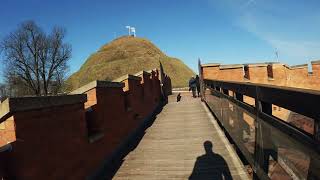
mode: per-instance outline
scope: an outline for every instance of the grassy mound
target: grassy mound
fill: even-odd
[[[133,74],[143,70],[148,70],[156,68],[159,68],[159,61],[162,63],[165,73],[171,77],[173,87],[186,87],[189,79],[194,73],[191,69],[186,66],[181,60],[169,57],[166,55],[158,48],[149,41],[145,39],[135,37],[125,36],[117,39],[103,46],[95,53],[90,56],[77,72],[71,75],[67,81],[69,91],[70,90],[75,89],[94,80],[112,80],[126,74]]]

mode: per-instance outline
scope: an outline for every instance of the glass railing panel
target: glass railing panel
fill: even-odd
[[[236,107],[239,115],[239,125],[238,125],[241,129],[241,135],[238,137],[241,137],[240,141],[237,143],[241,146],[243,146],[242,151],[246,151],[247,155],[247,158],[253,159],[254,154],[255,142],[255,115],[252,114],[243,108],[239,106]]]
[[[291,111],[290,112],[288,116],[287,122],[296,127],[312,135],[314,134],[314,119],[310,118],[295,112]]]
[[[255,115],[252,114],[248,112],[248,111],[227,99],[225,98],[221,98],[221,101],[223,105],[223,117],[222,119],[223,125],[226,130],[233,140],[249,162],[253,163],[254,150],[255,142]]]
[[[232,122],[232,118],[233,119],[235,118],[231,116],[233,116],[233,112],[230,112],[229,102],[230,101],[224,98],[220,98],[222,113],[222,118],[220,119],[222,123],[222,124],[227,131],[228,131],[230,135],[231,134],[232,128],[230,125],[231,124],[230,122],[230,118]]]
[[[311,163],[318,164],[320,158],[318,154],[314,149],[307,146],[298,140],[294,138],[283,132],[277,128],[269,124],[263,120],[259,118],[258,123],[259,125],[258,132],[261,136],[259,137],[258,144],[265,150],[264,154],[270,155],[268,169],[269,169],[268,176],[272,179],[311,179],[307,177],[315,176],[319,180],[318,174],[312,172],[312,168],[316,168],[316,166],[312,167],[310,165]],[[262,158],[262,154],[261,151],[257,158]]]
[[[221,103],[220,99],[215,92],[216,91],[210,90],[212,91],[206,91],[206,99],[207,103],[210,108],[214,113],[218,119],[222,119],[222,112]]]
[[[286,122],[287,122],[293,126],[294,126],[312,135],[314,134],[314,119],[308,117],[303,115],[286,109],[275,105],[272,105],[272,115]]]

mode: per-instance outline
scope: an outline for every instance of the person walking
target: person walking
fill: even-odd
[[[192,76],[190,80],[189,81],[189,92],[191,89],[192,93],[192,95],[195,99],[196,97],[196,79]]]
[[[196,84],[197,94],[199,98],[200,96],[200,80],[198,75],[197,74],[195,80],[196,78]]]

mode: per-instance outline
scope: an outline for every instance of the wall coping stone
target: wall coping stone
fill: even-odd
[[[273,63],[269,65],[278,66],[283,66],[287,67],[289,66],[283,63]]]
[[[279,62],[274,62],[270,61],[272,62],[264,62],[263,64],[271,65],[276,64],[282,64]]]
[[[202,64],[201,67],[213,67],[220,66],[220,64],[218,63],[208,63],[206,64]]]
[[[302,65],[298,65],[290,66],[291,69],[295,69],[308,67],[308,64],[300,64]]]
[[[97,80],[95,81],[93,81],[75,90],[70,93],[71,94],[82,94],[92,89],[97,88],[123,88],[124,86],[124,84],[119,82],[102,81]]]
[[[291,67],[290,66],[286,64],[282,64],[283,66],[289,69],[291,69]]]
[[[133,75],[138,76],[142,76],[143,74],[150,75],[152,74],[146,71],[140,71],[137,73]]]
[[[153,69],[145,71],[151,74],[153,72],[155,72],[155,74],[158,69],[156,68]]]
[[[292,70],[293,69],[304,68],[308,67],[308,64],[304,64],[298,65],[290,66],[286,64],[280,64],[282,65],[288,69]]]
[[[8,98],[1,103],[0,106],[0,123],[5,120],[14,113],[16,112],[20,112],[47,108],[59,106],[83,103],[87,101],[87,95],[85,94],[76,94],[78,95],[74,95],[52,96],[47,96],[35,97],[37,96],[29,97],[22,97]]]
[[[253,67],[266,67],[270,64],[262,63],[253,63],[251,64],[244,64],[244,66]]]
[[[242,68],[245,66],[242,64],[231,64],[229,65],[220,65],[220,69],[233,69]]]
[[[112,81],[115,82],[121,82],[125,80],[130,79],[134,80],[141,81],[142,78],[140,77],[129,74],[127,74],[114,80]]]
[[[320,64],[320,60],[315,60],[317,61],[311,61],[311,64]]]

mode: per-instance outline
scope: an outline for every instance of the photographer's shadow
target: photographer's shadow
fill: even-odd
[[[232,180],[232,177],[229,169],[227,164],[225,160],[221,155],[217,154],[212,151],[213,146],[211,141],[205,141],[204,144],[205,154],[198,157],[195,163],[192,173],[189,178],[189,180],[224,180]]]

